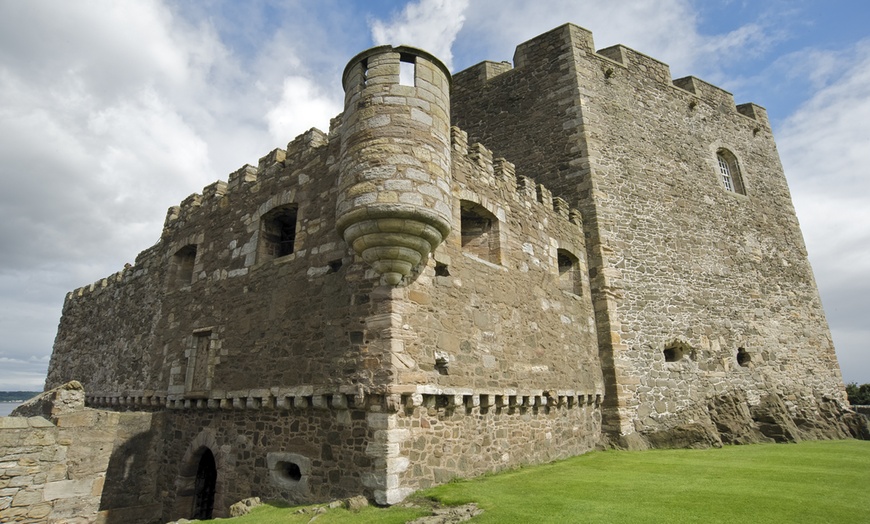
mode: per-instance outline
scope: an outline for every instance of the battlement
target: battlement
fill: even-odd
[[[714,106],[729,109],[759,121],[761,123],[769,126],[765,113],[741,110],[735,103],[733,95],[729,92],[693,76],[684,77],[672,80],[669,66],[665,63],[628,47],[621,45],[617,45],[598,50],[596,55],[607,59],[616,65],[622,66],[626,72],[654,80],[662,84],[670,85],[695,95],[701,100]],[[606,78],[616,81],[616,71],[611,67],[605,67],[604,74]]]
[[[471,163],[475,168],[472,172],[475,184],[497,189],[501,198],[507,201],[520,202],[528,209],[538,209],[543,212],[554,213],[560,217],[577,225],[582,225],[581,212],[571,208],[566,200],[560,197],[554,197],[551,191],[545,186],[537,183],[531,178],[517,174],[515,165],[503,157],[493,158],[493,153],[485,145],[476,142],[469,145],[467,133],[455,125],[451,129],[451,145],[453,152]]]
[[[582,67],[586,64],[599,70],[602,75],[611,82],[619,82],[618,71],[678,88],[694,95],[700,100],[717,107],[727,108],[755,120],[769,128],[766,112],[761,107],[754,104],[736,105],[732,93],[692,76],[672,80],[668,64],[620,44],[595,51],[592,32],[572,24],[565,24],[517,46],[514,58],[514,68],[507,62],[481,62],[453,75],[458,84],[472,86],[486,83],[525,68],[545,67],[555,56],[561,63],[574,61]]]
[[[457,82],[464,84],[475,83],[483,84],[498,76],[511,71],[513,67],[510,62],[504,61],[500,62],[484,61],[471,66],[453,75]]]
[[[98,280],[86,286],[79,287],[67,293],[66,300],[71,301],[83,297],[104,292],[112,288],[117,285],[123,285],[127,284],[131,281],[147,274],[147,269],[130,265],[128,265],[119,271],[107,277]]]
[[[220,206],[220,199],[237,191],[242,191],[259,183],[267,182],[282,167],[289,164],[303,164],[311,155],[316,154],[328,145],[328,136],[314,127],[298,136],[289,143],[286,150],[278,148],[274,149],[259,159],[257,167],[246,164],[237,170],[229,174],[227,181],[219,180],[203,188],[202,192],[190,195],[178,205],[169,208],[164,223],[164,235],[170,234],[170,232],[194,217],[202,206]]]

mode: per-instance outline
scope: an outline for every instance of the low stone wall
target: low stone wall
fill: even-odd
[[[585,453],[594,449],[600,444],[601,426],[600,398],[592,394],[570,397],[555,397],[542,405],[541,397],[517,396],[517,402],[507,402],[508,397],[489,396],[488,402],[450,406],[441,404],[434,398],[424,400],[421,406],[403,410],[395,417],[395,430],[391,440],[398,448],[387,472],[394,474],[400,487],[399,500],[416,490],[447,482],[455,478],[463,478],[528,465],[545,463]]]
[[[853,409],[858,413],[862,414],[866,416],[870,416],[870,405],[853,405],[852,408]]]
[[[34,415],[0,417],[0,522],[43,522],[63,519],[70,523],[87,523],[96,521],[118,415],[84,408],[84,395],[80,385],[73,384],[44,394],[23,405],[12,414]]]
[[[84,393],[80,384],[73,382],[45,393],[19,407],[12,416],[0,418],[0,523],[23,523],[61,522],[71,524],[123,522],[127,524],[143,524],[155,521],[154,516],[159,514],[157,505],[145,511],[137,511],[122,519],[105,509],[104,493],[112,493],[111,489],[104,490],[108,470],[120,460],[129,468],[136,465],[120,459],[119,452],[129,446],[130,437],[138,425],[150,426],[150,414],[134,414],[135,423],[131,424],[131,414],[95,410],[84,407]],[[139,492],[143,480],[138,479],[126,488]],[[153,500],[137,502],[140,509],[149,502]]]

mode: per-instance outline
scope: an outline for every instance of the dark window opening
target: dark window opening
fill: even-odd
[[[362,72],[362,85],[365,86],[367,85],[368,75],[368,65],[367,58],[362,60],[361,64]]]
[[[184,286],[193,283],[195,260],[196,262],[197,249],[197,245],[187,245],[178,250],[174,255],[175,271],[175,280],[177,286]]]
[[[329,270],[330,273],[334,273],[338,271],[342,266],[343,264],[341,259],[339,259],[328,262]]]
[[[751,360],[751,356],[745,349],[741,347],[742,348],[738,348],[736,359],[739,366],[744,367],[748,367]]]
[[[463,250],[481,259],[495,263],[500,263],[498,224],[497,218],[482,207],[472,202],[461,201],[461,243]]]
[[[677,362],[685,358],[695,359],[694,350],[683,343],[675,342],[667,346],[663,351],[663,355],[665,359],[665,362]]]
[[[437,351],[435,353],[435,368],[439,374],[444,375],[449,375],[449,356],[445,353]]]
[[[259,257],[260,261],[265,261],[286,256],[293,253],[296,234],[297,212],[296,204],[277,208],[264,215],[262,219]]]
[[[216,465],[213,453],[209,449],[205,449],[199,463],[195,482],[193,519],[211,519],[213,515],[214,502],[216,487],[217,472]]]
[[[278,473],[283,479],[295,482],[301,481],[302,473],[298,464],[287,461],[282,461],[277,463],[277,469]]]
[[[436,262],[435,269],[435,276],[445,277],[450,276],[449,270],[446,264]]]
[[[402,53],[400,56],[399,84],[407,86],[415,86],[416,61],[416,57],[410,54]]]
[[[571,253],[562,249],[557,249],[557,259],[559,275],[559,283],[562,290],[578,295],[581,294],[581,276],[579,272],[579,260]]]

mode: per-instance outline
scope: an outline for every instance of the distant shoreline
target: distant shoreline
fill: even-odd
[[[42,393],[42,391],[9,390],[0,390],[0,402],[21,402],[26,401]]]
[[[0,391],[0,416],[8,416],[14,409],[35,396],[40,394],[40,391],[29,391],[15,390],[13,391]]]
[[[25,402],[26,401],[16,401],[4,400],[0,402],[0,416],[4,417],[9,415],[13,410]]]

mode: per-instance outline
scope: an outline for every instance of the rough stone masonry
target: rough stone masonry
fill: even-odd
[[[566,24],[518,46],[513,63],[483,62],[453,76],[434,55],[410,47],[377,46],[352,58],[344,72],[345,110],[332,121],[329,133],[312,130],[169,209],[159,241],[138,256],[133,266],[67,295],[45,388],[80,380],[93,413],[140,416],[110,420],[131,430],[115,430],[96,519],[129,523],[225,515],[231,503],[252,496],[298,502],[363,495],[381,504],[397,503],[414,490],[461,477],[571,456],[599,447],[702,446],[862,435],[860,419],[849,408],[829,331],[765,111],[755,104],[736,105],[731,94],[693,77],[672,80],[667,65],[620,45],[596,51],[589,31]]]

